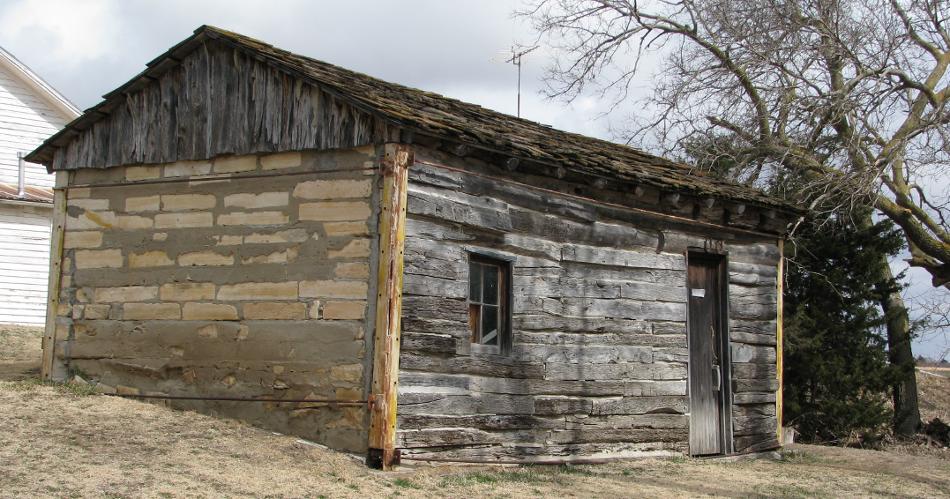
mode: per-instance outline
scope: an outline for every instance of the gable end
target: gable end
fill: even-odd
[[[52,158],[33,158],[36,162],[44,159],[52,171],[82,168],[103,168],[134,164],[149,164],[208,159],[219,155],[264,153],[287,150],[351,148],[386,140],[390,128],[383,119],[359,109],[318,86],[304,81],[248,55],[244,51],[215,40],[205,40],[178,62],[168,57],[158,64],[164,70],[160,76],[150,77],[146,74],[127,85],[123,92],[107,95],[105,103],[72,124],[73,134],[60,138]]]

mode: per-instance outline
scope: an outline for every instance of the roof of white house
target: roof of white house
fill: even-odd
[[[39,93],[64,114],[67,119],[73,119],[81,114],[81,110],[23,63],[2,47],[0,47],[0,63],[13,71],[35,90]]]

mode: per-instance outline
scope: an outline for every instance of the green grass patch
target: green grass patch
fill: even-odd
[[[551,470],[555,473],[559,474],[590,477],[600,475],[588,466],[582,466],[567,464],[561,464],[563,465],[558,465]]]
[[[462,487],[472,485],[495,485],[501,483],[541,483],[553,481],[549,477],[545,477],[533,467],[510,471],[478,471],[470,473],[449,476],[443,479],[440,484],[442,486],[458,486]]]
[[[821,493],[803,486],[786,484],[768,484],[754,487],[753,491],[756,497],[763,497],[774,498],[778,497],[785,498],[802,498],[831,497],[826,494]]]
[[[822,458],[814,454],[799,450],[788,449],[781,451],[781,462],[792,464],[817,464],[823,462]]]
[[[393,479],[392,484],[398,487],[404,488],[421,490],[422,488],[420,485],[410,480],[403,478],[398,478],[394,480]]]

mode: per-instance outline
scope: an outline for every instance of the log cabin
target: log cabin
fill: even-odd
[[[108,392],[231,417],[365,456],[369,465],[386,469],[403,460],[523,463],[586,462],[651,455],[728,455],[776,448],[780,418],[782,237],[799,210],[754,189],[718,180],[700,170],[629,147],[562,131],[438,95],[397,85],[283,50],[233,32],[202,26],[29,155],[56,173],[51,304],[45,336],[43,374],[57,380],[78,375]]]
[[[0,324],[43,325],[46,317],[50,220],[53,198],[53,178],[41,165],[25,162],[24,156],[78,115],[78,109],[33,71],[9,52],[0,47]]]

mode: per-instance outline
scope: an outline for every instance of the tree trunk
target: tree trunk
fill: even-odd
[[[918,401],[915,360],[912,352],[910,323],[908,311],[898,289],[893,286],[893,274],[887,258],[882,256],[881,261],[881,274],[883,278],[879,286],[882,292],[880,304],[886,316],[889,362],[896,369],[898,377],[893,387],[894,417],[893,428],[896,435],[907,437],[915,435],[921,425]]]

